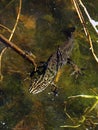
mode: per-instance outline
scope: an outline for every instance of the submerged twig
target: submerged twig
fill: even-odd
[[[11,30],[11,34],[9,38],[9,40],[10,42],[12,38],[16,29],[19,19],[21,11],[22,4],[22,0],[20,0],[19,5],[19,9],[17,17],[16,22],[14,26],[12,32]],[[3,78],[2,71],[2,57],[4,53],[7,49],[7,47],[5,47],[2,51],[0,55],[0,80],[1,82]]]
[[[19,21],[20,16],[21,12],[22,4],[22,0],[19,0],[19,8],[16,20],[14,27],[13,27],[12,31],[6,27],[4,26],[5,27],[1,26],[11,32],[11,34],[9,38],[9,41],[4,37],[1,35],[0,36],[1,39],[6,41],[10,43],[10,41],[11,41],[14,34]],[[30,55],[25,53],[25,52],[15,45],[12,44],[12,46],[9,46],[13,48],[14,45],[14,50],[16,51],[21,54],[21,55],[26,57],[30,62],[34,64],[35,69],[36,71],[37,66],[33,58],[30,57],[32,56],[28,56]],[[1,82],[3,78],[2,71],[2,57],[4,53],[7,49],[7,47],[6,47],[1,51],[0,56],[0,80]],[[15,47],[18,48],[18,52],[17,49],[15,50]],[[10,1],[12,2],[15,0]],[[33,57],[34,57],[34,56],[32,53]],[[9,4],[10,4],[10,3],[9,2]],[[7,4],[7,6],[8,6],[8,5]],[[20,51],[19,52],[19,50],[20,50]]]
[[[17,17],[16,22],[14,26],[12,32],[11,30],[11,34],[9,38],[9,40],[10,42],[12,38],[16,29],[19,19],[21,11],[22,4],[22,0],[20,0],[19,5],[19,9]],[[0,55],[0,73],[1,79],[0,79],[2,82],[3,76],[1,72],[2,70],[1,71],[2,67],[2,57],[4,53],[7,49],[7,47],[3,49]]]
[[[98,96],[90,95],[78,95],[74,96],[67,97],[69,98],[79,98],[77,97],[89,98],[91,99],[92,98],[98,99]]]
[[[79,1],[85,12],[89,20],[89,21],[95,30],[98,35],[98,30],[96,26],[98,26],[98,21],[93,20],[90,16],[86,8],[81,0],[79,0]]]
[[[81,126],[81,124],[77,125],[67,125],[61,126],[59,127],[70,128],[77,128]]]
[[[0,41],[11,48],[23,57],[25,58],[33,64],[34,64],[35,67],[36,65],[36,63],[35,63],[33,58],[31,56],[21,49],[16,45],[10,41],[2,35],[0,33]]]
[[[5,7],[6,8],[2,8],[4,9],[0,11],[0,15],[1,14],[12,4],[15,0],[11,0]]]
[[[86,114],[91,112],[96,106],[98,103],[98,96],[92,95],[78,95],[74,96],[67,97],[69,98],[77,98],[80,97],[85,98],[89,99],[87,98],[92,99],[96,99],[96,101],[93,105],[86,113]]]
[[[20,0],[19,5],[19,9],[17,17],[16,22],[13,29],[9,38],[9,40],[10,42],[13,36],[15,31],[18,24],[21,12],[22,2],[22,0]]]
[[[6,30],[10,33],[12,32],[9,28],[1,24],[0,23],[0,27],[5,29]]]
[[[69,125],[59,126],[62,127],[74,128],[78,128],[79,127],[88,120],[94,125],[98,125],[98,123],[92,121],[92,119],[88,119],[87,116],[87,115],[95,109],[97,104],[98,104],[98,96],[92,95],[77,95],[75,96],[71,96],[67,98],[72,99],[82,97],[80,98],[85,98],[89,99],[87,98],[92,99],[96,99],[95,103],[88,109],[87,109],[86,113],[85,111],[84,113],[81,117],[81,119],[78,119],[78,123],[75,125]],[[74,119],[71,118],[71,116],[69,116],[69,114],[65,111],[66,114],[70,120],[74,123]]]
[[[2,58],[4,51],[5,53],[6,48],[4,48],[0,54],[0,81],[4,80],[3,79],[2,70]]]
[[[91,37],[88,30],[86,26],[86,23],[84,19],[83,15],[81,11],[78,3],[77,0],[72,0],[74,6],[79,17],[81,23],[83,27],[85,34],[87,37],[90,45],[90,49],[92,53],[94,58],[97,62],[98,64],[98,58],[95,53],[94,51],[93,44],[91,38]]]

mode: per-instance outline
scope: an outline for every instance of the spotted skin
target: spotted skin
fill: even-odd
[[[62,46],[58,47],[57,51],[52,55],[49,58],[46,63],[47,64],[45,64],[42,66],[44,69],[43,68],[44,72],[40,74],[38,74],[38,70],[34,72],[34,76],[36,73],[37,75],[35,79],[33,75],[32,78],[32,80],[29,91],[31,92],[29,93],[35,94],[39,93],[46,89],[46,88],[52,84],[53,84],[55,78],[58,72],[61,68],[63,66],[67,64],[67,58],[68,60],[72,51],[74,42],[74,38],[73,34],[74,30],[72,30],[72,33],[70,30],[69,34],[70,32],[70,36],[68,33],[69,37],[68,36],[67,40]]]

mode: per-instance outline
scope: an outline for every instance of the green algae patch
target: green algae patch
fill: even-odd
[[[67,118],[65,108],[65,102],[67,101],[68,103],[66,107],[68,114],[76,121],[78,118],[80,120],[81,116],[89,109],[91,108],[96,101],[95,99],[86,99],[80,97],[76,99],[68,99],[68,97],[78,95],[92,95],[94,96],[98,94],[98,65],[93,56],[91,52],[90,47],[86,38],[84,34],[83,29],[73,7],[69,1],[58,0],[55,5],[57,9],[56,12],[50,9],[51,4],[47,3],[48,2],[42,0],[38,1],[32,0],[34,1],[28,0],[30,1],[23,1],[23,5],[19,23],[13,38],[13,42],[25,51],[33,53],[36,57],[36,61],[39,66],[41,61],[47,61],[50,55],[54,53],[57,50],[58,46],[62,45],[66,39],[61,30],[70,26],[75,26],[76,28],[74,43],[74,47],[72,53],[71,58],[80,68],[84,68],[83,74],[76,79],[75,76],[70,76],[74,69],[70,66],[66,65],[61,69],[61,74],[56,84],[58,87],[58,96],[54,98],[53,94],[48,95],[51,91],[51,86],[41,93],[37,95],[33,95],[29,93],[30,79],[29,75],[34,67],[33,65],[28,63],[27,61],[10,49],[7,50],[3,57],[2,68],[4,79],[0,84],[0,89],[4,90],[4,95],[0,95],[1,102],[2,100],[2,104],[0,107],[0,128],[3,130],[9,130],[13,129],[16,130],[20,128],[24,130],[36,129],[37,130],[71,130],[71,128],[61,128],[60,126],[68,124],[72,126],[72,122]],[[0,6],[0,13],[2,10],[4,15],[0,16],[1,23],[12,29],[16,19],[17,9],[18,3],[13,4],[4,10],[5,5],[8,4],[7,2],[2,0]],[[95,6],[96,1],[92,2],[88,2],[87,0],[84,2],[92,16],[97,19],[97,4]],[[96,55],[98,54],[98,47],[97,43],[98,39],[95,33],[90,24],[87,24],[92,38]],[[95,118],[98,110],[97,106],[91,112],[88,116],[92,118],[92,114]],[[75,129],[82,130],[87,128],[91,128],[89,127],[86,121],[86,126],[85,123],[80,127]],[[3,29],[0,32],[9,38],[9,33]],[[1,42],[0,47],[2,48],[4,47]],[[4,127],[1,122],[6,123]],[[91,8],[95,9],[92,13]],[[87,119],[92,120],[91,118]]]

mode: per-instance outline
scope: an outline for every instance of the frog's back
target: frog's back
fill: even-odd
[[[42,75],[37,75],[39,76],[35,79],[32,78],[32,82],[29,90],[30,92],[31,93],[36,94],[43,91],[44,90],[51,84],[52,84],[57,73],[60,68],[67,63],[67,60],[69,57],[73,47],[73,39],[74,41],[73,34],[71,34],[75,31],[74,30],[72,27],[72,32],[68,32],[70,33],[70,34],[66,42],[60,47],[59,46],[57,50],[52,56],[51,55],[47,61],[47,65],[46,68],[45,73],[40,74]]]

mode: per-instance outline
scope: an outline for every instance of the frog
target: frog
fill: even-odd
[[[31,79],[31,83],[30,85],[29,92],[33,94],[37,94],[45,90],[45,89],[55,83],[54,82],[56,76],[58,72],[64,65],[69,64],[73,67],[74,71],[72,74],[72,75],[76,74],[77,76],[75,77],[78,77],[79,74],[83,74],[81,72],[82,69],[77,66],[70,58],[71,53],[73,49],[74,43],[74,37],[75,27],[70,27],[65,30],[63,29],[62,31],[67,38],[65,39],[67,39],[64,43],[63,45],[57,47],[57,50],[49,57],[47,61],[42,64],[42,65],[38,67],[36,71],[32,71],[30,75]],[[57,95],[57,91],[56,94],[55,93],[55,92],[56,91],[53,91],[54,95],[56,95]],[[35,75],[37,76],[34,76]]]

